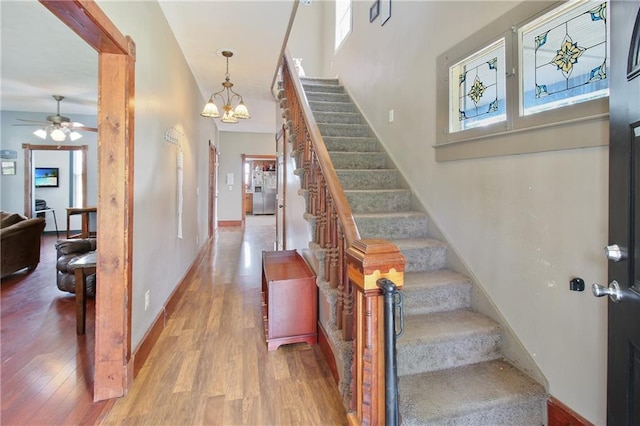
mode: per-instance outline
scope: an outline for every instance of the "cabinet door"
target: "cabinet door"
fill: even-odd
[[[298,280],[276,281],[269,283],[269,326],[269,338],[278,338],[308,334],[316,332],[317,295],[315,283],[308,279]]]

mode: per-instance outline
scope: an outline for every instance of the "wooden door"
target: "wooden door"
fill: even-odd
[[[218,196],[217,179],[219,159],[218,158],[218,152],[216,147],[210,144],[209,149],[209,182],[208,201],[209,199],[208,208],[208,237],[212,238],[217,227],[217,200]]]
[[[276,161],[277,190],[276,211],[276,250],[285,250],[284,240],[285,241],[284,229],[285,217],[285,179],[285,167],[286,162],[284,161],[285,149],[285,132],[284,127],[276,134],[276,150],[277,154]]]
[[[634,229],[640,214],[640,12],[640,4],[636,1],[611,1],[611,35],[610,131],[609,240],[608,252],[609,264],[609,288],[607,292],[613,293],[617,282],[619,290],[620,301],[609,300],[608,319],[608,386],[607,425],[640,425],[640,230]]]

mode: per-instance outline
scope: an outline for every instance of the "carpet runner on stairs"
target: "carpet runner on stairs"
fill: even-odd
[[[428,218],[425,213],[411,209],[411,191],[400,187],[399,171],[389,161],[366,122],[336,79],[304,78],[302,82],[308,100],[353,213],[362,238],[385,238],[396,244],[407,259],[404,288],[405,334],[397,341],[400,413],[404,425],[446,424],[483,425],[540,425],[544,423],[545,392],[543,388],[503,359],[501,353],[501,328],[496,322],[472,310],[470,304],[471,283],[468,278],[446,268],[447,243],[428,237]],[[349,342],[342,342],[334,324],[323,324],[335,349],[339,358],[349,359],[351,355]],[[336,296],[328,286],[320,286],[321,294],[335,307]],[[350,380],[350,364],[344,363],[343,382]],[[343,394],[349,391],[349,383],[340,383],[340,389]]]

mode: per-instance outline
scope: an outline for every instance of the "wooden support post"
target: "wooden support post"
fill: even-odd
[[[355,331],[352,388],[354,392],[352,397],[355,403],[354,412],[349,413],[349,423],[357,425],[383,425],[385,421],[385,404],[383,310],[382,295],[376,284],[378,279],[386,278],[394,282],[399,289],[403,284],[403,277],[406,260],[397,247],[388,241],[379,239],[356,240],[347,251],[347,264],[349,280],[355,289]]]

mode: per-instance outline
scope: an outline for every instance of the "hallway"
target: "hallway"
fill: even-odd
[[[318,348],[302,344],[286,345],[273,352],[267,352],[262,325],[260,290],[262,250],[273,250],[275,228],[272,222],[247,220],[246,227],[218,228],[213,244],[173,316],[169,318],[165,328],[127,396],[117,401],[102,424],[205,425],[277,425],[286,424],[309,425],[346,424],[346,414],[330,371]]]

